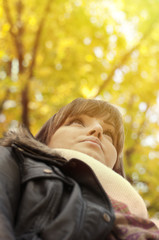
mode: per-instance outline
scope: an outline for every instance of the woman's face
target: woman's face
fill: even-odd
[[[62,148],[74,150],[84,153],[98,160],[111,168],[113,168],[117,158],[117,152],[113,144],[113,140],[115,135],[115,129],[111,123],[106,122],[101,118],[90,117],[86,115],[78,115],[80,116],[75,116],[67,118],[63,125],[59,128],[57,130],[52,136],[48,146],[52,148]]]

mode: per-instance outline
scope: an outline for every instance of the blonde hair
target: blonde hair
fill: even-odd
[[[115,106],[107,102],[102,100],[90,99],[77,98],[70,103],[63,107],[45,123],[37,134],[36,139],[43,143],[48,144],[52,136],[60,126],[64,123],[67,118],[76,115],[85,114],[91,117],[102,117],[113,124],[115,128],[115,132],[116,138],[115,147],[117,151],[117,160],[114,166],[113,170],[122,176],[125,177],[125,175],[123,167],[123,156],[124,134],[124,130],[121,113],[119,111]]]

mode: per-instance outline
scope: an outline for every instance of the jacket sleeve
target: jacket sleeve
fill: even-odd
[[[20,193],[20,175],[19,168],[17,164],[12,155],[12,153],[8,148],[0,146],[0,239],[7,240],[15,240],[14,229],[15,220],[18,204]]]

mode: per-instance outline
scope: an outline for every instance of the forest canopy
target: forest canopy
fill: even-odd
[[[0,0],[0,126],[0,136],[11,127],[15,127],[20,123],[25,124],[35,134],[46,120],[54,114],[59,108],[77,97],[104,99],[116,105],[122,113],[124,122],[126,136],[125,137],[124,159],[126,174],[128,179],[144,198],[149,211],[150,216],[159,217],[159,128],[159,19],[158,14],[159,0],[86,0],[53,0]]]

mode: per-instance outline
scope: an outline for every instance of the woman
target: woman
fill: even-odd
[[[153,239],[158,239],[159,232],[153,223],[148,221],[146,208],[141,198],[124,178],[124,173],[122,161],[122,154],[124,139],[124,133],[121,115],[117,109],[112,105],[104,101],[80,99],[75,100],[63,108],[45,123],[35,138],[24,128],[20,128],[15,131],[9,131],[1,141],[0,176],[0,237],[7,240],[14,239],[52,240],[87,239],[95,240],[100,239],[126,239],[126,237],[133,238],[135,232],[134,225],[130,223],[132,212],[137,219],[142,217],[146,223],[141,232],[145,234],[145,240],[150,229]],[[123,226],[121,219],[125,221]],[[126,232],[123,231],[126,225]]]

